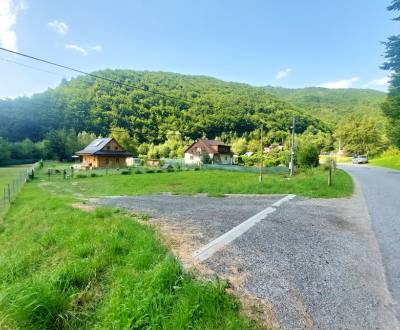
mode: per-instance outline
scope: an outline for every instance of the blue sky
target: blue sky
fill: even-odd
[[[389,35],[398,33],[399,23],[391,22],[391,15],[385,10],[390,0],[262,0],[139,0],[123,1],[87,0],[83,1],[71,0],[0,0],[0,45],[87,71],[109,68],[122,68],[140,70],[157,70],[213,76],[224,80],[244,82],[259,86],[268,85],[291,87],[324,86],[331,88],[344,87],[370,88],[386,90],[387,73],[379,69],[383,61],[384,46],[380,42],[385,40]],[[57,85],[63,76],[70,77],[71,73],[0,52],[0,97],[11,97],[38,92]],[[12,63],[14,62],[47,70],[43,72]]]

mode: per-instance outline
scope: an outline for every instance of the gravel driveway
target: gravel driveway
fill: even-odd
[[[205,261],[204,265],[222,276],[242,278],[237,284],[239,290],[245,290],[267,302],[272,308],[275,317],[283,329],[399,329],[391,298],[387,287],[379,247],[371,226],[362,196],[358,193],[352,198],[331,200],[296,198],[284,204],[237,239]],[[150,196],[116,197],[93,200],[97,204],[108,205],[126,208],[135,212],[145,212],[173,230],[166,233],[181,233],[186,242],[181,242],[183,249],[189,254],[279,200],[283,196],[241,196],[218,198],[199,196],[182,196],[154,195]]]

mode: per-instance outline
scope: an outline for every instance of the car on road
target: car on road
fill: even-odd
[[[364,155],[357,155],[352,158],[352,163],[355,164],[364,164],[368,163],[368,157]]]

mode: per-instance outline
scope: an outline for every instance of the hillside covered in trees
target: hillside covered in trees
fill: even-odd
[[[63,81],[59,87],[31,97],[0,101],[0,135],[12,142],[26,138],[36,141],[43,139],[50,129],[73,129],[77,132],[85,131],[105,136],[109,134],[113,126],[127,129],[134,140],[140,143],[146,142],[157,143],[164,141],[168,131],[180,131],[182,135],[192,139],[203,136],[212,138],[233,132],[239,135],[255,130],[263,122],[269,130],[288,132],[292,115],[298,116],[300,132],[310,125],[324,130],[324,124],[314,118],[297,110],[273,96],[262,88],[256,88],[245,84],[229,83],[209,77],[191,76],[159,72],[141,72],[126,70],[104,70],[94,74],[120,81],[133,86],[133,88],[86,76],[81,76],[68,81]]]
[[[345,116],[352,115],[367,116],[382,119],[383,115],[381,109],[381,105],[385,100],[387,94],[376,90],[366,89],[331,89],[315,87],[292,89],[278,87],[266,86],[265,90],[274,95],[280,99],[285,101],[296,107],[306,110],[310,114],[332,125],[339,123]]]
[[[385,93],[366,90],[333,91],[317,88],[298,90],[257,87],[239,83],[225,82],[211,77],[183,75],[174,73],[122,70],[104,70],[92,73],[120,83],[109,81],[91,76],[79,76],[68,81],[64,79],[58,87],[32,96],[0,101],[0,148],[3,159],[48,158],[68,159],[77,150],[97,136],[114,136],[122,145],[135,154],[151,157],[179,157],[187,144],[192,140],[202,137],[217,138],[231,144],[237,154],[259,150],[259,127],[263,124],[265,145],[288,143],[289,132],[293,115],[297,119],[296,131],[300,139],[318,146],[319,151],[329,151],[334,149],[334,130],[339,119],[350,114],[359,113],[370,117],[376,114],[380,116],[379,103],[384,99]],[[378,127],[375,136],[382,133],[382,127]],[[356,127],[358,120],[353,116]]]

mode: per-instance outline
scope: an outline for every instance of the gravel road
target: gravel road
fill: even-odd
[[[241,278],[235,285],[239,291],[244,290],[268,303],[272,308],[274,317],[284,329],[399,329],[391,296],[387,288],[379,245],[372,228],[362,195],[358,191],[352,198],[331,200],[296,198],[284,204],[241,236],[208,259],[203,264],[221,276]],[[115,197],[92,200],[96,204],[123,207],[135,212],[146,212],[163,223],[173,228],[173,232],[188,233],[181,236],[191,244],[182,244],[188,255],[245,220],[279,200],[283,196],[240,196],[220,198],[213,198],[202,196],[181,196],[153,195],[149,196]]]
[[[369,166],[362,166],[342,165],[341,167],[351,174],[359,184],[363,192],[372,222],[372,226],[379,244],[385,269],[388,286],[396,305],[397,318],[400,319],[400,171],[393,170]]]

